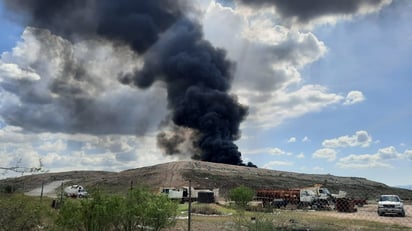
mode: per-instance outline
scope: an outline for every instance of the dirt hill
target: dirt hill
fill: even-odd
[[[279,171],[222,164],[198,161],[181,161],[177,162],[173,162],[118,172],[90,171],[77,171],[54,173],[49,173],[12,178],[0,180],[0,187],[11,186],[18,191],[25,192],[41,186],[42,182],[46,184],[54,181],[71,180],[65,184],[80,184],[89,189],[97,188],[109,192],[126,192],[129,188],[138,185],[146,185],[150,187],[154,190],[157,190],[161,187],[174,187],[187,186],[190,179],[193,187],[204,188],[220,188],[220,196],[224,196],[228,190],[237,186],[244,185],[255,189],[260,188],[271,188],[282,189],[304,187],[311,186],[315,184],[322,184],[329,189],[332,193],[336,193],[340,190],[346,191],[351,196],[356,198],[371,199],[377,198],[379,194],[397,194],[404,199],[412,199],[412,190],[403,189],[390,187],[384,184],[357,177],[341,177],[328,174],[307,174]]]

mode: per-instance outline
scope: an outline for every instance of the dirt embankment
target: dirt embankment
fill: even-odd
[[[340,189],[347,192],[350,196],[363,199],[375,199],[381,194],[396,194],[405,200],[412,199],[412,190],[393,188],[381,183],[368,180],[364,178],[354,177],[341,177],[328,174],[306,174],[230,165],[198,161],[180,161],[117,172],[91,171],[77,171],[54,173],[48,173],[1,180],[0,185],[12,185],[17,191],[26,192],[38,188],[44,183],[45,185],[57,181],[63,181],[71,179],[70,184],[79,184],[85,186],[88,190],[97,187],[108,192],[125,192],[131,187],[142,184],[157,190],[161,187],[175,187],[188,186],[189,179],[193,187],[204,188],[218,188],[222,196],[229,190],[235,187],[242,185],[257,189],[265,188],[280,189],[307,187],[316,184],[322,184],[326,187],[333,193],[338,193]]]

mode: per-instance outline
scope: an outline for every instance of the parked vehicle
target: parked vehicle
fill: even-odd
[[[73,185],[66,187],[64,190],[65,195],[69,197],[79,198],[83,197],[87,197],[88,195],[88,194],[84,187],[80,185]]]
[[[170,199],[179,201],[184,202],[189,201],[189,187],[173,188],[175,187],[164,187],[160,189],[160,192],[167,195]],[[200,195],[205,196],[203,195],[215,197],[218,195],[219,190],[217,189],[209,190],[211,189],[196,189],[192,187],[191,190],[190,200],[192,201],[196,201],[199,199]]]
[[[330,206],[334,204],[334,199],[331,194],[327,188],[322,187],[322,185],[314,185],[313,187],[309,187],[293,189],[277,190],[279,189],[260,189],[256,191],[256,200],[262,200],[265,207],[269,206],[269,205],[277,207],[285,207],[289,204],[295,205],[299,208],[304,208],[309,207],[313,209],[325,209],[330,208]]]
[[[405,212],[403,202],[397,195],[381,195],[378,201],[378,206],[377,213],[381,216],[388,214],[394,214],[398,215],[402,217],[405,217]]]

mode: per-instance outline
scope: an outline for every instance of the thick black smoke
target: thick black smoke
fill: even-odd
[[[298,22],[305,23],[309,21],[323,16],[334,15],[339,14],[348,15],[356,13],[363,7],[376,7],[380,5],[387,0],[317,0],[235,0],[236,1],[248,5],[255,7],[266,7],[275,6],[277,11],[282,17],[287,18],[296,18]]]
[[[169,107],[172,112],[172,119],[175,125],[194,129],[200,132],[198,137],[194,137],[195,146],[201,148],[201,160],[233,164],[237,165],[242,163],[240,156],[241,155],[233,141],[239,138],[239,124],[245,117],[247,113],[247,108],[239,104],[234,96],[230,96],[227,92],[233,77],[234,64],[227,60],[225,51],[214,47],[207,41],[203,39],[203,35],[200,26],[192,21],[186,19],[182,19],[163,35],[161,39],[146,54],[145,64],[142,70],[123,77],[121,82],[132,83],[140,87],[146,87],[158,80],[165,81],[168,95]]]
[[[159,0],[155,1],[109,0],[60,0],[56,1],[52,0],[3,0],[6,6],[16,12],[21,14],[23,22],[33,27],[44,28],[48,29],[54,33],[72,41],[79,39],[84,39],[98,37],[107,39],[116,42],[123,42],[129,45],[137,52],[142,53],[154,43],[158,40],[160,34],[167,29],[182,17],[187,6],[183,0]]]
[[[150,87],[154,82],[160,81],[165,83],[168,96],[168,106],[171,112],[172,121],[175,125],[194,130],[193,135],[188,139],[194,148],[200,150],[200,159],[207,161],[242,165],[241,155],[234,141],[240,137],[239,124],[247,116],[247,108],[239,104],[236,97],[228,94],[233,76],[234,64],[227,59],[225,51],[214,47],[207,41],[203,39],[202,28],[198,23],[185,17],[185,11],[190,8],[185,1],[167,0],[136,1],[132,0],[86,0],[4,0],[7,6],[15,11],[24,15],[23,20],[30,26],[47,29],[72,41],[95,38],[108,40],[112,42],[129,45],[134,51],[142,56],[144,60],[143,68],[132,73],[126,73],[118,78],[123,84],[130,84],[142,88]],[[164,146],[173,154],[178,152],[175,146],[183,142],[176,132],[181,130],[176,130],[174,136],[176,143],[160,134],[158,141],[170,142]],[[52,84],[54,92],[59,91],[58,84]],[[82,103],[79,108],[87,108],[87,102]]]

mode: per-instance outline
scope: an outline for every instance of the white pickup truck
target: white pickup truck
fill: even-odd
[[[397,195],[381,195],[378,201],[378,208],[377,212],[379,216],[382,216],[386,214],[396,214],[402,217],[405,217],[405,212],[403,202]]]

